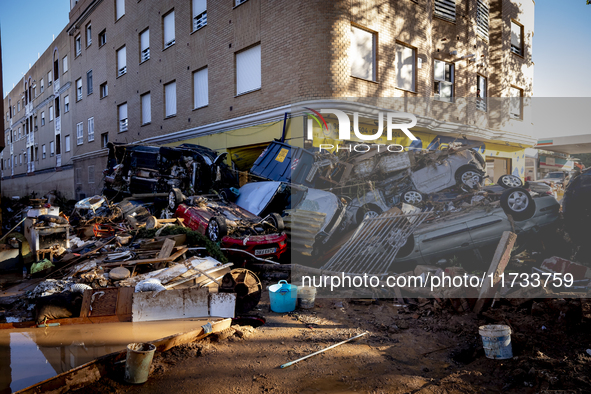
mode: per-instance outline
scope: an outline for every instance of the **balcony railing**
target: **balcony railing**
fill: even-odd
[[[143,50],[142,49],[141,56],[141,62],[143,62],[149,59],[150,59],[150,50],[151,49],[147,48]]]
[[[126,72],[126,67],[123,67],[119,69],[118,72],[118,76],[121,76],[125,74]]]
[[[60,87],[60,82],[59,78],[55,80],[53,86],[54,94],[58,94]]]
[[[128,120],[126,117],[125,119],[121,119],[119,122],[119,131],[122,132],[127,131],[128,129]]]
[[[193,20],[193,29],[194,31],[199,29],[207,24],[207,10],[199,15],[194,17]]]
[[[56,134],[61,132],[61,117],[56,117],[55,120],[54,125],[55,123],[55,132]]]

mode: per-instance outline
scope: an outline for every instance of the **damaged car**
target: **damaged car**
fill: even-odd
[[[591,217],[591,166],[572,179],[566,188],[562,202],[562,206],[566,229],[573,240],[579,244],[582,244],[589,239],[589,235],[591,235],[591,226],[589,225]]]
[[[213,242],[220,243],[221,248],[239,249],[261,258],[270,258],[278,260],[287,248],[287,235],[283,232],[284,228],[283,220],[279,214],[271,212],[264,219],[223,198],[219,195],[202,195],[185,198],[178,188],[170,192],[169,206],[175,213],[175,217],[184,219],[184,225],[204,235]]]
[[[188,195],[207,193],[212,189],[237,186],[237,178],[230,168],[224,163],[227,153],[219,155],[213,150],[202,146],[191,144],[182,144],[176,147],[159,147],[131,144],[119,144],[110,142],[108,145],[109,151],[107,167],[104,173],[105,177],[105,186],[104,195],[110,198],[116,196],[123,198],[132,194],[155,193],[168,193],[175,188]]]

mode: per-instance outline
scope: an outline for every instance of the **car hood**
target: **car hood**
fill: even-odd
[[[258,216],[264,211],[273,198],[279,188],[282,184],[282,182],[274,181],[276,182],[255,182],[246,184],[239,189],[240,193],[235,203],[235,204],[248,211]]]

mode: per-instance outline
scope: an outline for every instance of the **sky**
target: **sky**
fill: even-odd
[[[591,6],[586,4],[586,0],[536,0],[533,47],[534,75],[534,97],[591,97],[591,78],[587,78],[591,55]],[[57,36],[68,22],[69,0],[0,0],[0,26],[2,41],[4,96],[11,90],[37,58],[51,44],[53,35]],[[587,133],[591,132],[586,126],[580,111],[565,117],[574,123],[569,129],[583,130]],[[545,125],[550,115],[545,111],[535,111],[540,114],[535,123]],[[589,109],[590,98],[583,107]],[[569,105],[564,105],[565,110],[569,110]]]

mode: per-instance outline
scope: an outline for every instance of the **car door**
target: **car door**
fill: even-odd
[[[422,193],[427,194],[439,191],[448,187],[451,185],[455,184],[450,163],[446,159],[440,163],[436,163],[416,171],[411,174],[411,179],[416,190]]]
[[[440,259],[471,247],[472,241],[467,223],[462,220],[456,220],[452,222],[445,222],[435,223],[424,229],[419,234],[415,233],[415,241],[420,249],[421,254],[424,260],[433,263]]]
[[[499,209],[488,213],[483,210],[476,210],[471,216],[473,217],[467,223],[473,243],[473,246],[478,248],[496,243],[500,240],[504,231],[512,231],[511,225],[506,215]]]

